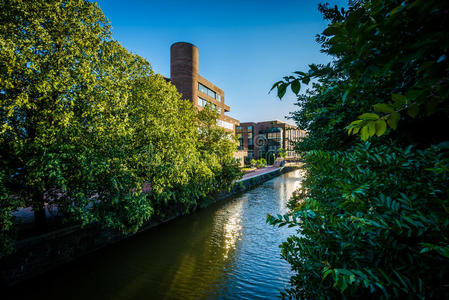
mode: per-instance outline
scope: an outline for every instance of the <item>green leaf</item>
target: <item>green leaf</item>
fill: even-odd
[[[292,73],[305,77],[304,76],[308,75],[305,73],[300,71],[296,71]]]
[[[375,111],[378,112],[390,113],[394,112],[394,111],[393,107],[389,104],[383,103],[378,103],[380,104],[376,104],[373,106]]]
[[[282,81],[277,81],[279,82],[274,83],[270,90],[270,92],[277,87],[282,83],[284,82]]]
[[[310,77],[308,76],[302,78],[302,82],[307,85],[310,81]]]
[[[400,114],[396,112],[393,112],[387,120],[387,123],[392,129],[396,130],[398,122],[400,118]]]
[[[351,127],[355,127],[354,126],[359,124],[365,121],[363,120],[357,120],[352,122],[348,125]]]
[[[286,83],[282,83],[277,86],[277,97],[278,95],[279,99],[282,99],[286,92],[287,86],[287,84]]]
[[[375,126],[376,135],[378,136],[382,136],[385,132],[387,127],[385,120],[381,119],[380,119],[376,121]]]
[[[419,111],[419,106],[416,104],[412,104],[408,107],[407,111],[410,117],[414,118],[418,115]]]
[[[332,269],[328,269],[323,273],[323,277],[322,278],[324,279],[334,271]]]
[[[346,99],[350,91],[351,90],[347,89],[344,94],[342,98],[343,102],[347,100]]]
[[[329,36],[336,35],[340,30],[341,23],[335,23],[331,25],[330,25],[324,30],[322,34],[326,36]]]
[[[367,141],[369,137],[369,130],[367,125],[366,125],[362,127],[361,132],[361,138],[363,141]]]
[[[297,95],[299,93],[301,85],[300,84],[299,80],[297,79],[291,82],[291,89],[293,92],[293,93]]]
[[[404,95],[398,94],[392,94],[391,99],[392,97],[392,100],[396,103],[394,104],[401,105],[402,105],[406,103],[406,97]]]
[[[424,91],[422,90],[411,90],[407,92],[405,96],[406,96],[406,98],[409,102],[415,100],[421,95],[422,95]]]
[[[356,127],[354,128],[353,129],[352,135],[353,133],[353,135],[357,134],[360,130],[360,127]]]
[[[376,132],[376,127],[375,122],[371,121],[369,122],[368,123],[368,129],[369,135],[370,137],[374,135]]]
[[[365,120],[375,120],[379,119],[379,116],[377,114],[373,113],[366,113],[364,114],[363,114],[357,117],[360,119]]]
[[[402,4],[396,7],[392,10],[389,13],[390,16],[392,16],[401,11],[406,7],[404,6],[406,5]]]
[[[338,272],[341,274],[349,276],[353,275],[353,274],[350,270],[344,269],[338,269]]]

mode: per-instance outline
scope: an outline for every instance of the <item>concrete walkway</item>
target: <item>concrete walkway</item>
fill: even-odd
[[[258,169],[255,170],[247,173],[243,176],[241,180],[242,180],[256,176],[266,173],[268,173],[278,169],[280,169],[280,167],[272,166],[268,167],[266,167]]]

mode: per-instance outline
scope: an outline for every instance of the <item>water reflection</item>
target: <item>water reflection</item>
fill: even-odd
[[[291,228],[276,228],[265,224],[266,213],[277,214],[287,212],[286,204],[292,193],[300,184],[300,172],[292,172],[270,180],[257,188],[233,199],[216,204],[193,215],[181,218],[153,229],[115,245],[96,252],[83,259],[19,287],[14,298],[23,298],[27,297],[53,299],[237,299],[259,299],[276,298],[281,290],[287,286],[290,273],[290,266],[280,258],[280,250],[278,245],[295,231]]]
[[[230,209],[226,211],[227,219],[225,216],[225,220],[222,220],[218,217],[215,218],[214,227],[218,229],[219,228],[223,228],[224,223],[224,234],[222,238],[224,243],[223,250],[223,258],[227,259],[230,251],[236,248],[236,242],[240,239],[242,231],[242,216],[243,204],[247,201],[247,197],[240,197],[239,201],[236,202]],[[217,211],[217,215],[222,214],[223,210]]]
[[[285,179],[288,183],[284,184],[280,189],[279,187],[279,193],[278,197],[279,201],[279,208],[278,208],[281,214],[283,214],[287,212],[288,211],[287,206],[288,202],[290,199],[294,191],[295,191],[302,187],[302,181],[304,177],[304,171],[301,169],[292,172],[289,177],[285,178]]]

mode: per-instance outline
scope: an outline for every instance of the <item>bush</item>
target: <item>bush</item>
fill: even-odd
[[[258,162],[257,167],[260,168],[266,167],[267,163],[267,161],[263,158],[259,159]]]
[[[267,163],[265,159],[263,158],[262,158],[258,160],[252,159],[251,161],[251,165],[252,167],[261,168],[266,167]]]
[[[449,133],[441,130],[449,121],[449,60],[445,24],[449,16],[449,1],[423,1],[368,0],[349,2],[348,9],[320,5],[319,9],[330,24],[317,39],[322,44],[322,51],[334,57],[334,61],[326,65],[310,65],[308,71],[294,73],[273,85],[281,98],[289,87],[298,95],[302,84],[312,83],[312,88],[298,96],[298,110],[291,116],[308,134],[296,147],[306,162],[307,177],[290,202],[291,213],[281,217],[269,216],[267,220],[272,224],[295,226],[299,234],[290,237],[281,245],[283,257],[291,264],[295,274],[291,279],[293,288],[287,291],[288,296],[306,298],[373,298],[378,299],[401,298],[446,298],[449,291],[448,274],[449,270],[448,189],[448,155]]]
[[[314,188],[310,191],[298,190],[290,202],[292,212],[287,219],[271,217],[267,218],[272,224],[298,226],[298,236],[292,236],[282,244],[282,257],[290,263],[296,274],[292,277],[293,289],[288,293],[305,298],[368,297],[373,294],[381,298],[404,297],[409,294],[418,297],[437,297],[447,293],[447,280],[449,273],[449,248],[446,242],[449,238],[447,183],[449,179],[449,150],[434,146],[420,151],[410,147],[405,149],[389,146],[374,147],[369,144],[358,144],[352,151],[339,152],[311,151],[306,156],[307,177],[302,185]]]
[[[279,148],[277,154],[278,152],[278,156],[284,159],[286,158],[287,154],[286,150],[282,148]]]

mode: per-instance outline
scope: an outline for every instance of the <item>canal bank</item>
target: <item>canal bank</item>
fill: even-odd
[[[8,257],[4,258],[0,261],[0,285],[5,286],[10,286],[31,278],[44,274],[50,270],[58,267],[92,252],[130,237],[130,235],[126,236],[116,233],[94,226],[83,228],[77,225],[74,225],[48,233],[23,240],[17,242],[14,254]],[[205,206],[209,206],[215,202],[220,201],[249,190],[258,186],[264,182],[275,177],[298,168],[298,166],[286,166],[286,167],[274,169],[264,173],[242,179],[233,184],[229,190],[223,192],[210,200]],[[141,228],[140,233],[159,225],[180,217],[182,213],[173,213],[171,216],[155,221],[150,222]]]
[[[47,300],[58,299],[261,299],[276,299],[282,290],[289,287],[290,265],[280,258],[279,244],[295,233],[295,229],[286,227],[276,228],[265,223],[267,212],[273,215],[287,213],[287,202],[294,190],[301,186],[301,169],[275,177],[250,190],[232,197],[226,201],[219,201],[190,215],[183,216],[117,243],[89,254],[80,259],[53,270],[44,275],[23,283],[10,290],[11,299],[43,298]]]

